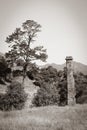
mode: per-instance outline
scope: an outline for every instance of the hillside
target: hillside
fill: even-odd
[[[87,65],[81,64],[83,63],[75,62],[74,60],[74,72],[80,72],[86,75],[87,75]],[[59,72],[59,70],[63,70],[63,68],[67,65],[65,63],[60,65],[58,64],[53,63],[51,64],[47,64],[43,66],[40,67],[44,68],[45,66],[45,68],[49,66],[53,66],[52,67],[57,69]]]

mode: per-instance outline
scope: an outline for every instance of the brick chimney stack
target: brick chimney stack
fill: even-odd
[[[75,88],[75,84],[73,74],[73,60],[72,56],[68,56],[66,57],[66,61],[67,75],[67,82],[68,96],[68,102],[67,100],[68,105],[72,106],[76,104],[75,95],[76,95]]]

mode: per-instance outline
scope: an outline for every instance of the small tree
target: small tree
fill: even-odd
[[[38,32],[40,32],[41,25],[36,22],[32,20],[27,20],[27,21],[23,23],[21,28],[15,28],[17,29],[13,32],[15,33],[13,33],[6,38],[6,42],[9,43],[9,47],[12,49],[7,53],[6,54],[7,59],[9,57],[11,60],[11,64],[12,66],[14,62],[15,63],[17,60],[22,58],[23,59],[25,63],[23,67],[24,67],[24,76],[26,73],[27,67],[29,64],[30,63],[35,60],[40,60],[44,62],[45,62],[47,58],[46,49],[42,48],[44,47],[42,46],[33,47],[32,49],[31,44],[35,41],[35,37],[36,37]]]

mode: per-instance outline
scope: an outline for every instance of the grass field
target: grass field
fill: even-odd
[[[0,130],[87,130],[87,105],[77,105],[73,107],[65,106],[67,107],[63,107],[52,106],[36,108],[27,109],[20,111],[4,112],[0,112]]]

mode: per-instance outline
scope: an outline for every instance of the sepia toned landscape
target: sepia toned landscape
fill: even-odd
[[[27,0],[23,1],[21,0],[17,1],[9,0],[1,0],[0,3],[0,66],[0,130],[87,130],[87,43],[86,45],[87,39],[87,0],[72,0],[74,1],[67,0],[43,0],[37,0],[37,2],[33,0]]]

